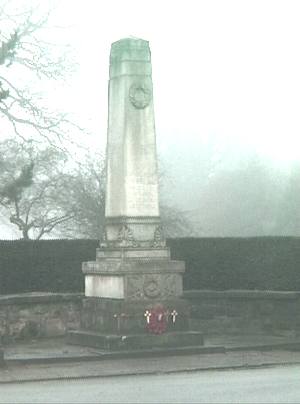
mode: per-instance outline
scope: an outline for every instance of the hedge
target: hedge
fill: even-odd
[[[94,260],[98,242],[95,240],[43,240],[35,241],[15,240],[13,241],[0,241],[0,293],[5,294],[20,293],[36,291],[59,292],[80,292],[84,290],[84,280],[81,270],[81,261]]]
[[[196,238],[170,239],[166,242],[171,249],[172,259],[184,260],[186,264],[186,272],[184,276],[184,289],[204,289],[225,290],[229,289],[300,290],[300,238],[292,237],[258,237],[256,238]],[[0,294],[10,294],[37,291],[60,292],[83,292],[84,288],[83,277],[81,270],[81,262],[95,259],[95,252],[98,245],[98,240],[47,240],[33,241],[15,240],[13,241],[0,241]]]
[[[184,277],[184,288],[189,289],[202,289],[225,290],[231,289],[268,290],[283,290],[300,291],[300,237],[254,237],[252,238],[209,238],[177,239],[169,240],[173,259],[184,259],[186,263],[186,273]]]

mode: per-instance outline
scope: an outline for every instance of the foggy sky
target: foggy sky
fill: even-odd
[[[175,198],[183,209],[197,210],[197,186],[205,180],[205,167],[237,167],[250,156],[257,154],[268,164],[285,169],[300,157],[300,119],[300,55],[299,51],[300,31],[300,3],[296,1],[191,1],[165,0],[161,2],[150,2],[143,0],[112,0],[108,1],[86,0],[59,0],[48,23],[54,27],[45,34],[58,43],[70,44],[73,49],[78,68],[76,73],[67,78],[66,84],[47,89],[48,104],[74,113],[91,133],[83,140],[91,146],[104,149],[106,140],[108,67],[110,46],[113,41],[130,36],[140,37],[149,41],[152,54],[154,97],[158,153],[166,166],[170,177],[170,198]],[[185,197],[190,193],[194,195],[194,199]]]
[[[192,148],[201,144],[202,140],[215,135],[224,143],[236,144],[243,149],[253,149],[280,162],[299,157],[300,151],[299,145],[300,121],[298,117],[300,106],[300,56],[299,52],[300,24],[300,4],[296,1],[168,1],[150,3],[146,1],[78,1],[62,0],[57,11],[57,20],[70,26],[72,44],[76,49],[80,68],[77,76],[73,78],[73,92],[80,90],[87,102],[74,103],[74,107],[84,110],[95,122],[95,142],[105,143],[106,131],[108,63],[110,44],[114,41],[130,35],[149,40],[152,53],[152,57],[157,136],[160,150],[179,144],[186,143]]]

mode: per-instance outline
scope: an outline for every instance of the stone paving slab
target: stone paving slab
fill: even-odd
[[[237,347],[241,347],[257,345],[265,345],[289,343],[296,343],[300,342],[300,338],[292,336],[289,337],[277,335],[255,334],[257,335],[226,335],[222,336],[218,335],[210,335],[205,338],[206,343],[210,345],[217,345],[221,343],[227,347],[225,348]]]
[[[56,357],[67,358],[77,356],[80,360],[80,357],[93,357],[98,352],[94,349],[89,347],[73,346],[65,343],[65,338],[54,338],[52,339],[44,339],[19,342],[4,346],[5,355],[5,360],[16,360],[40,358],[49,358]]]
[[[300,363],[300,340],[295,338],[286,338],[278,336],[229,336],[207,336],[204,348],[200,353],[195,350],[193,355],[184,352],[174,353],[149,351],[147,355],[141,353],[138,357],[111,355],[104,355],[103,351],[86,347],[67,345],[64,338],[59,338],[16,343],[5,347],[5,356],[6,362],[4,367],[0,369],[0,383],[60,379],[97,377],[148,374],[202,370],[237,369],[252,367],[270,366]],[[209,354],[204,350],[213,348]],[[217,350],[221,347],[223,343],[223,350]]]
[[[67,344],[66,338],[55,338],[51,339],[45,339],[28,341],[15,343],[4,347],[5,354],[5,360],[14,360],[49,359],[53,358],[68,359],[78,358],[78,360],[85,358],[87,359],[102,356],[108,352],[99,349]],[[300,338],[288,338],[279,336],[257,335],[250,335],[246,336],[242,335],[223,335],[225,336],[216,335],[214,336],[206,336],[204,345],[203,354],[207,348],[225,348],[222,351],[241,350],[246,350],[277,349],[282,349],[286,346],[291,349],[296,349],[298,345],[300,350]],[[200,352],[202,347],[198,347]]]

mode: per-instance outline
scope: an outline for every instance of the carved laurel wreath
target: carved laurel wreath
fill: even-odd
[[[129,97],[130,101],[135,108],[139,109],[143,109],[148,106],[150,102],[152,97],[152,93],[150,89],[143,83],[136,83],[132,84],[129,90]]]
[[[151,277],[150,278],[146,278],[146,279],[143,286],[143,290],[146,297],[151,298],[155,298],[159,296],[161,294],[161,290],[159,284],[157,280]]]

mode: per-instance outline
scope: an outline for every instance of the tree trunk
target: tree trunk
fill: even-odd
[[[28,233],[28,229],[23,229],[22,232],[24,241],[25,240],[30,240],[29,234]]]

